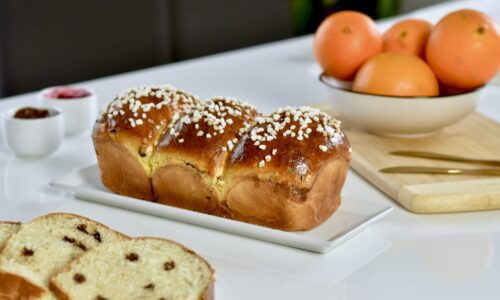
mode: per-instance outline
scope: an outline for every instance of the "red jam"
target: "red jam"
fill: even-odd
[[[85,89],[68,87],[69,86],[59,86],[61,87],[56,87],[49,90],[42,95],[47,98],[58,99],[73,99],[86,97],[91,95],[91,93]]]
[[[14,118],[27,119],[33,119],[46,118],[50,116],[50,114],[49,110],[45,109],[39,109],[30,107],[26,107],[20,109],[15,112]]]

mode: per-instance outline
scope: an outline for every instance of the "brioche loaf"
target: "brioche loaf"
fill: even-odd
[[[128,239],[129,238],[96,222],[77,215],[59,213],[44,216],[22,225],[18,232],[12,235],[6,242],[0,253],[0,299],[52,299],[53,296],[48,289],[49,279],[53,272],[66,264],[82,253],[104,243]]]
[[[84,254],[53,275],[50,282],[51,289],[59,299],[151,299],[192,300],[213,299],[213,292],[214,272],[206,262],[191,251],[176,243],[167,240],[152,238],[135,238],[130,240],[110,243],[100,246]]]
[[[308,107],[287,107],[265,116],[246,103],[218,96],[202,103],[192,96],[175,97],[165,96],[153,101],[161,101],[170,109],[147,111],[143,105],[143,93],[131,92],[135,90],[148,91],[151,96],[161,87],[142,87],[125,91],[126,97],[119,96],[110,104],[95,128],[93,136],[103,183],[113,192],[129,196],[287,231],[308,230],[326,220],[340,205],[340,193],[347,174],[350,157],[349,142],[340,129],[340,122],[316,109]],[[145,156],[140,156],[141,140],[148,136]],[[157,129],[146,124],[157,124],[159,119],[166,122]],[[120,108],[127,117],[133,113],[131,118],[120,117]],[[179,99],[188,99],[179,106]]]

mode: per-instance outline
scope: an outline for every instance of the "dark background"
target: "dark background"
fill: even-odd
[[[438,0],[278,0],[68,0],[0,0],[0,97],[17,94],[40,89],[44,87],[81,81],[230,50],[273,41],[313,32],[324,17],[333,12],[345,9],[361,10],[376,19],[390,16],[430,4]]]

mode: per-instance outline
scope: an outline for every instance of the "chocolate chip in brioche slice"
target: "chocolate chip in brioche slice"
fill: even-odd
[[[152,299],[191,300],[212,299],[213,293],[214,272],[206,261],[191,251],[176,243],[167,240],[154,238],[135,238],[130,240],[110,243],[106,244],[87,252],[53,275],[50,282],[51,289],[60,299]]]

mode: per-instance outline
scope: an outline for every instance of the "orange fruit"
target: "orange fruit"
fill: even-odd
[[[425,47],[433,25],[427,21],[419,19],[406,19],[395,24],[386,31],[383,36],[383,51],[388,52],[400,52],[415,55],[425,59]]]
[[[463,9],[449,14],[442,18],[432,31],[429,38],[426,49],[426,59],[440,81],[446,85],[466,89],[474,88],[483,85],[494,77],[497,72],[500,61],[500,33],[497,25],[486,15],[478,11],[467,9]]]
[[[369,17],[361,13],[352,11],[342,11],[331,15],[322,22],[315,33],[314,42],[314,53],[317,61],[325,73],[339,80],[352,80],[358,68],[370,57],[382,50],[382,41],[381,36],[373,20]]]
[[[437,79],[429,66],[420,58],[410,54],[391,52],[385,52],[376,55],[368,60],[358,71],[354,80],[353,87],[354,91],[363,93],[393,96],[437,96],[439,93],[439,85]]]

